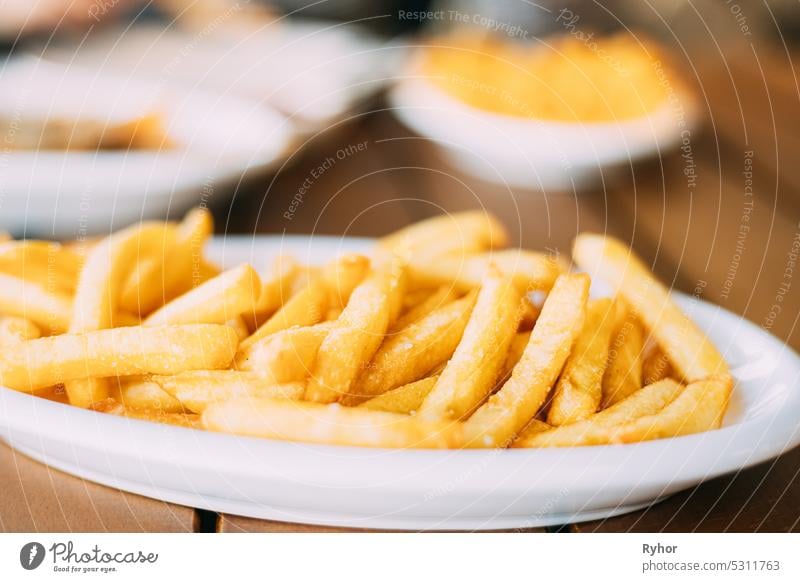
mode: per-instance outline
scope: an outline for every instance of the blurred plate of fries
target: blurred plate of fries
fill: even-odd
[[[182,18],[167,30],[155,25],[145,25],[122,31],[107,31],[93,36],[80,46],[47,48],[48,57],[63,63],[76,63],[116,74],[131,74],[141,78],[156,79],[169,78],[193,88],[205,88],[211,91],[256,100],[286,115],[300,132],[309,136],[329,131],[347,116],[358,112],[359,105],[384,88],[405,57],[405,51],[398,45],[384,42],[356,23],[330,22],[281,17],[271,22],[251,21],[242,28],[236,26],[228,27],[222,18],[197,28],[184,28]]]
[[[700,121],[695,97],[658,46],[621,36],[599,39],[599,53],[566,35],[542,39],[535,43],[517,43],[489,38],[459,35],[433,39],[409,61],[406,77],[396,84],[390,95],[394,113],[407,127],[437,143],[453,166],[485,180],[533,189],[579,189],[602,182],[604,172],[674,150]]]
[[[196,89],[189,91],[172,83],[156,83],[123,76],[106,75],[75,65],[66,66],[28,57],[11,60],[0,75],[0,131],[3,135],[5,164],[0,168],[2,207],[0,227],[13,232],[45,237],[72,238],[82,234],[105,233],[143,218],[164,217],[169,212],[181,213],[199,202],[202,191],[213,189],[221,196],[225,187],[245,173],[267,168],[285,155],[295,131],[285,117],[270,109],[244,99]]]
[[[637,509],[701,482],[772,458],[800,444],[800,358],[767,332],[719,307],[678,293],[669,293],[623,243],[602,235],[582,234],[574,241],[573,258],[579,270],[541,253],[508,248],[508,233],[495,219],[477,211],[429,219],[378,240],[316,236],[211,238],[210,215],[195,209],[179,223],[143,223],[82,247],[42,242],[0,242],[0,385],[0,436],[15,448],[58,469],[110,486],[187,506],[282,521],[387,529],[484,530],[541,526],[608,517]],[[48,257],[58,257],[49,273],[38,269]]]

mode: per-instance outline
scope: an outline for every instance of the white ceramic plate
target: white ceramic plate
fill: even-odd
[[[718,307],[678,295],[678,301],[725,353],[738,380],[733,399],[722,429],[708,433],[637,444],[566,449],[461,451],[391,450],[312,445],[232,436],[150,423],[90,412],[0,388],[0,435],[18,450],[60,469],[100,483],[163,500],[210,510],[284,521],[369,528],[474,530],[541,526],[608,517],[637,509],[708,479],[770,459],[800,443],[800,359],[790,349],[758,327]],[[339,252],[365,250],[370,241],[322,237],[257,238],[214,240],[212,255],[230,265],[249,260],[262,265],[265,257],[278,252],[290,252],[317,263]]]
[[[266,103],[289,117],[306,134],[328,129],[362,101],[385,86],[393,73],[401,67],[405,52],[402,47],[376,38],[357,24],[284,18],[273,23],[247,29],[229,31],[223,26],[202,35],[172,27],[166,30],[160,26],[140,26],[125,30],[113,30],[92,37],[79,47],[48,49],[46,55],[65,63],[75,63],[100,69],[105,72],[151,79],[169,79],[183,83],[190,87],[205,87],[215,92],[240,96]]]
[[[189,90],[169,83],[157,83],[96,72],[75,66],[67,67],[26,57],[12,62],[0,71],[0,115],[9,119],[87,118],[103,124],[117,123],[154,110],[161,113],[173,148],[161,150],[70,152],[53,150],[4,152],[0,172],[0,227],[16,233],[27,232],[28,236],[75,238],[82,234],[101,233],[147,218],[163,218],[169,211],[174,217],[202,201],[210,203],[233,189],[223,189],[246,172],[264,169],[286,154],[294,131],[285,117],[255,102],[196,89]]]
[[[453,165],[470,174],[488,181],[531,189],[578,189],[600,182],[604,173],[643,158],[652,157],[672,149],[680,142],[681,134],[672,105],[667,104],[646,117],[616,122],[569,123],[543,120],[529,120],[480,110],[452,97],[422,77],[410,77],[395,86],[389,95],[394,114],[406,125],[420,135],[433,140],[440,146]],[[688,98],[682,105],[686,127],[691,128],[695,120],[694,111]]]

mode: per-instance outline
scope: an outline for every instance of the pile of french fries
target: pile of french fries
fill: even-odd
[[[668,291],[626,245],[609,237],[584,233],[575,240],[572,257],[580,273],[555,256],[507,247],[509,235],[495,218],[481,211],[430,218],[378,240],[373,253],[340,255],[323,266],[305,265],[288,256],[263,257],[264,275],[247,263],[222,272],[202,254],[213,229],[209,212],[196,208],[179,223],[141,223],[102,239],[66,244],[6,239],[0,246],[0,385],[100,412],[194,428],[276,439],[354,446],[420,448],[559,447],[627,443],[684,435],[719,428],[734,384],[721,354],[671,300]],[[599,277],[615,291],[613,298],[589,298],[590,277]]]

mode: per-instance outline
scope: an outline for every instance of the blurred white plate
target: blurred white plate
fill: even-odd
[[[370,528],[475,530],[532,527],[603,518],[631,511],[701,482],[770,459],[800,443],[800,358],[786,346],[756,326],[716,306],[679,295],[678,302],[710,336],[729,359],[738,383],[722,429],[702,434],[629,445],[533,450],[441,451],[373,449],[315,445],[225,435],[139,421],[86,411],[0,388],[0,436],[22,452],[62,470],[103,484],[171,502],[215,511],[283,521]],[[230,265],[244,261],[263,263],[263,256],[286,251],[317,263],[340,252],[365,250],[370,241],[324,237],[265,237],[253,239],[235,238],[213,241],[212,256]]]
[[[646,117],[616,122],[596,122],[574,123],[528,119],[489,112],[473,107],[449,95],[422,77],[409,77],[397,84],[390,93],[390,102],[396,116],[416,133],[437,142],[453,165],[464,171],[487,181],[537,190],[550,188],[571,190],[583,188],[601,180],[603,173],[640,159],[659,155],[672,149],[681,141],[681,134],[672,105],[666,104]],[[686,128],[694,125],[694,110],[687,98],[683,112]]]
[[[153,25],[113,31],[91,38],[79,47],[46,51],[49,58],[94,67],[106,72],[153,79],[179,81],[191,87],[205,87],[217,92],[244,97],[268,104],[291,118],[298,128],[308,134],[328,129],[363,100],[384,87],[394,72],[400,68],[405,52],[401,47],[379,40],[355,24],[283,18],[258,29],[228,31],[224,26],[208,30],[201,34]]]
[[[13,62],[0,71],[0,116],[13,119],[84,118],[111,124],[154,111],[161,112],[168,137],[175,144],[171,149],[123,151],[4,151],[0,172],[0,228],[29,234],[74,238],[81,234],[102,233],[144,218],[163,218],[169,210],[174,216],[201,202],[210,204],[222,195],[222,186],[253,170],[267,168],[285,155],[294,131],[285,117],[252,101],[201,90],[187,90],[173,84],[159,84],[26,58]]]

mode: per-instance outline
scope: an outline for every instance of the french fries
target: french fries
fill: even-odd
[[[61,244],[38,241],[0,241],[0,385],[41,398],[132,419],[267,438],[333,445],[398,448],[565,447],[630,443],[717,429],[725,413],[733,383],[716,348],[670,301],[667,291],[621,243],[593,235],[578,236],[574,248],[578,265],[610,282],[617,295],[588,301],[590,274],[568,274],[566,262],[542,253],[506,248],[509,236],[496,219],[481,211],[433,218],[383,238],[371,254],[344,254],[323,265],[304,264],[287,255],[263,258],[268,274],[261,276],[248,263],[222,271],[204,256],[203,247],[214,229],[209,211],[199,208],[177,223],[141,223],[104,238]]]
[[[414,263],[424,259],[431,259],[456,253],[468,253],[507,247],[509,237],[503,225],[494,217],[484,211],[470,211],[434,217],[415,223],[379,240],[379,248],[388,254],[402,256],[407,263]]]
[[[519,434],[512,446],[518,446],[517,443],[523,443],[527,439],[535,435],[546,431],[550,431],[553,427],[545,422],[534,418],[526,426]]]
[[[69,294],[73,293],[81,267],[81,257],[72,250],[57,243],[38,241],[26,240],[0,243],[0,272],[16,276],[35,283],[50,291],[56,291]]]
[[[279,384],[266,383],[263,378],[253,373],[227,370],[204,371],[190,371],[168,376],[150,376],[149,381],[155,384],[192,412],[201,413],[211,404],[234,399],[253,398],[282,398],[296,400],[302,398],[305,388],[305,382],[295,382]]]
[[[202,422],[207,429],[250,436],[315,443],[388,448],[450,448],[459,446],[461,435],[460,426],[456,423],[423,421],[404,415],[365,409],[344,407],[337,404],[325,404],[264,398],[232,400],[208,406],[203,413]]]
[[[506,276],[512,279],[520,291],[549,290],[558,276],[564,271],[563,266],[557,259],[541,253],[518,250],[503,250],[489,253],[463,256],[456,255],[439,257],[430,262],[420,262],[410,266],[410,284],[411,288],[448,285],[463,291],[479,287],[491,265]]]
[[[589,276],[568,274],[559,277],[549,295],[530,337],[528,344],[520,360],[514,368],[508,381],[464,423],[466,447],[505,447],[509,445],[517,433],[532,419],[544,402],[565,362],[584,321],[589,285]]]
[[[625,306],[623,301],[617,301],[617,322],[610,342],[608,364],[602,380],[602,396],[601,408],[606,408],[626,398],[642,387],[642,355],[644,344],[643,332],[640,325]]]
[[[610,337],[615,322],[614,305],[610,299],[601,299],[589,303],[583,328],[576,341],[555,388],[555,392],[546,421],[551,425],[558,426],[579,421],[594,413],[600,404],[602,395],[602,381],[608,358]]]
[[[143,324],[148,326],[190,323],[224,323],[255,308],[261,288],[260,277],[250,265],[244,264],[227,271],[209,280],[159,309],[144,320]]]
[[[392,389],[419,379],[446,362],[453,354],[460,342],[470,316],[475,300],[475,295],[471,294],[466,297],[443,307],[431,313],[419,321],[386,338],[372,359],[362,372],[350,393],[344,400],[344,404],[355,404]]]
[[[717,374],[704,379],[691,383],[670,403],[661,410],[648,416],[643,416],[628,424],[615,427],[611,432],[609,441],[613,443],[627,443],[686,435],[712,430],[719,428],[726,410],[733,386],[733,378],[728,374]]]
[[[189,212],[180,224],[175,228],[173,245],[166,241],[161,253],[156,253],[142,256],[123,285],[119,301],[120,308],[128,312],[147,315],[167,302],[207,280],[212,274],[204,270],[201,257],[203,246],[213,231],[213,220],[209,211],[204,208],[198,208]]]
[[[541,425],[535,423],[524,430],[513,444],[514,447],[566,447],[605,444],[611,441],[610,431],[615,427],[629,423],[639,418],[657,413],[676,398],[685,388],[673,380],[667,379],[645,387],[618,403],[582,421],[549,430],[541,430]]]
[[[405,414],[410,414],[418,410],[423,402],[435,385],[438,379],[438,375],[422,379],[391,390],[385,393],[370,399],[358,405],[360,407],[375,410]]]
[[[354,290],[346,307],[321,344],[305,394],[305,399],[323,403],[336,402],[350,391],[353,383],[375,354],[389,326],[393,307],[401,303],[396,296],[402,295],[402,288],[399,282],[403,276],[403,267],[394,262],[384,268],[375,272]]]
[[[531,334],[530,330],[525,332],[518,332],[511,341],[500,378],[501,380],[505,381],[511,373],[514,367],[520,360],[530,339]]]
[[[294,327],[274,333],[244,347],[237,353],[234,366],[239,370],[256,372],[269,383],[282,383],[303,380],[309,375],[322,342],[333,327],[333,322],[324,322],[312,326]]]
[[[471,413],[483,402],[495,385],[502,370],[510,344],[515,336],[520,317],[521,296],[511,279],[490,268],[485,278],[460,343],[439,377],[437,383],[420,408],[420,413],[423,417],[433,419],[462,419]]]
[[[652,275],[645,265],[629,248],[619,241],[607,236],[583,233],[576,238],[573,249],[573,255],[578,265],[593,276],[597,276],[608,282],[630,305],[638,319],[644,324],[674,365],[683,378],[690,382],[716,374],[727,372],[727,366],[722,356],[714,346],[689,318],[671,301],[668,290]]]
[[[642,366],[642,375],[644,384],[650,384],[675,375],[675,371],[669,358],[657,345],[652,345],[649,350],[646,348],[642,348],[646,351]]]
[[[136,376],[120,380],[117,386],[112,385],[110,392],[111,399],[118,402],[128,409],[147,410],[152,410],[170,413],[185,413],[184,407],[179,400],[161,388],[161,386],[145,377]]]
[[[232,363],[238,341],[235,332],[226,325],[196,324],[153,328],[145,327],[129,327],[75,334],[67,334],[30,340],[13,345],[6,349],[0,358],[0,385],[23,391],[30,391],[60,383],[89,379],[148,374],[174,374],[189,370],[206,370],[226,368]]]
[[[0,273],[0,314],[20,317],[31,321],[48,333],[64,333],[69,327],[72,315],[72,298],[68,295],[58,291],[49,291],[37,283],[33,282],[11,275]]]
[[[459,294],[451,287],[447,286],[443,286],[438,289],[429,295],[422,301],[415,304],[399,316],[391,328],[391,332],[396,332],[405,328],[421,320],[431,313],[456,300]]]
[[[258,296],[258,301],[251,313],[242,314],[251,329],[256,329],[265,322],[267,317],[279,309],[291,294],[291,287],[297,276],[299,268],[297,263],[291,256],[279,255],[272,264],[269,275],[262,280],[262,286]]]
[[[242,314],[227,321],[226,324],[234,330],[239,338],[240,342],[250,336],[250,332],[249,328],[244,320]]]
[[[134,419],[195,429],[201,428],[201,420],[199,415],[148,409],[137,409],[129,408],[112,398],[107,398],[93,404],[90,408],[95,411]]]
[[[76,289],[69,328],[70,334],[78,334],[112,327],[114,315],[118,310],[119,283],[132,268],[138,258],[150,256],[160,248],[162,243],[169,244],[174,240],[174,232],[168,225],[160,223],[145,223],[122,230],[99,243],[92,248],[81,271]],[[108,384],[98,376],[91,376],[72,383],[64,382],[70,402],[76,406],[85,407],[108,396]]]
[[[331,294],[331,300],[330,305],[341,310],[346,306],[353,291],[364,279],[370,269],[370,261],[366,256],[355,254],[351,254],[341,257],[337,260],[327,264],[323,270],[322,277]]]
[[[0,317],[0,349],[13,345],[26,340],[35,339],[41,336],[41,332],[35,324],[28,320],[23,318],[12,316]]]
[[[329,291],[320,277],[314,276],[270,318],[248,338],[242,342],[242,349],[248,348],[260,340],[279,331],[291,328],[295,326],[310,326],[322,321],[329,305]]]

